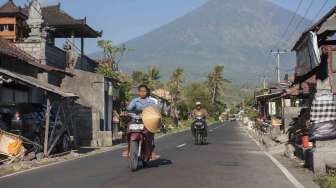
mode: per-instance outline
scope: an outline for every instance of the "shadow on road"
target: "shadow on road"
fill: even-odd
[[[86,147],[84,148],[80,148],[74,151],[76,153],[80,154],[84,154],[92,152],[96,150],[98,150],[98,148],[92,148]]]
[[[173,164],[171,160],[165,159],[158,159],[154,161],[152,161],[150,162],[147,168],[151,168],[156,167],[164,166]]]

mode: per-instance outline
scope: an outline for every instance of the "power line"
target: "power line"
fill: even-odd
[[[316,15],[314,17],[311,22],[311,24],[315,22],[320,14],[323,10],[325,6],[326,6],[329,1],[330,0],[325,0],[325,2],[324,3],[318,11]]]
[[[289,38],[285,41],[288,42],[293,38],[293,35],[294,37],[297,30],[300,26],[308,14],[313,5],[315,1],[313,0],[311,0],[311,1],[308,8],[306,10],[303,17],[301,19],[298,23],[293,31],[289,36]]]
[[[280,45],[283,39],[286,35],[288,33],[289,29],[293,23],[295,19],[298,14],[298,12],[302,5],[303,1],[304,0],[300,0],[300,1],[297,6],[295,11],[292,16],[289,22],[286,27],[286,28],[278,40],[273,47],[276,47]],[[267,53],[267,58],[266,63],[268,63],[272,57],[271,54],[272,53]],[[273,59],[273,63],[275,60],[276,59]]]
[[[296,8],[295,12],[291,18],[290,21],[286,27],[285,31],[283,33],[279,39],[275,46],[276,46],[280,45],[282,40],[286,35],[288,32],[290,27],[294,21],[296,17],[298,14],[298,12],[303,2],[303,0],[300,0],[300,1]]]

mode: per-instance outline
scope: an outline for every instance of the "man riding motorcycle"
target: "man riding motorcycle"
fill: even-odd
[[[205,120],[209,115],[206,109],[203,107],[201,102],[196,102],[196,106],[194,110],[193,110],[191,114],[192,118],[196,118],[200,113],[204,118]],[[205,122],[205,131],[204,129],[205,139],[207,136],[207,126]],[[195,136],[195,131],[196,131],[194,126],[191,127],[191,128],[193,136]]]
[[[138,97],[133,99],[129,104],[127,108],[127,111],[132,112],[141,113],[146,107],[155,106],[156,104],[154,100],[150,98],[150,89],[145,85],[140,85],[138,88]],[[146,139],[147,143],[146,146],[148,146],[148,150],[146,151],[152,150],[149,156],[147,156],[148,160],[154,160],[159,158],[160,156],[155,154],[153,151],[155,146],[154,145],[154,134],[147,130],[145,130]],[[125,151],[121,154],[125,157],[128,157],[129,155],[129,147],[128,150]]]

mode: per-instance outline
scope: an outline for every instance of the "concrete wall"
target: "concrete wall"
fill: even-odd
[[[91,59],[86,56],[80,56],[78,59],[78,61],[75,68],[77,69],[86,71],[91,72],[95,72],[95,71],[97,67],[97,63],[95,61]]]
[[[75,124],[77,132],[78,139],[80,144],[85,145],[91,145],[95,146],[97,141],[97,132],[101,130],[104,124],[104,112],[105,108],[104,87],[104,77],[100,75],[92,73],[79,70],[71,70],[76,76],[72,77],[68,77],[63,80],[61,87],[65,90],[76,94],[80,97],[76,102],[75,113],[74,111],[75,119]]]

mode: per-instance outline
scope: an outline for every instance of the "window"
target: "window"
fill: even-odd
[[[9,24],[8,27],[8,31],[14,31],[14,25],[13,24]]]
[[[5,28],[5,25],[1,24],[0,27],[0,32],[3,32]]]

